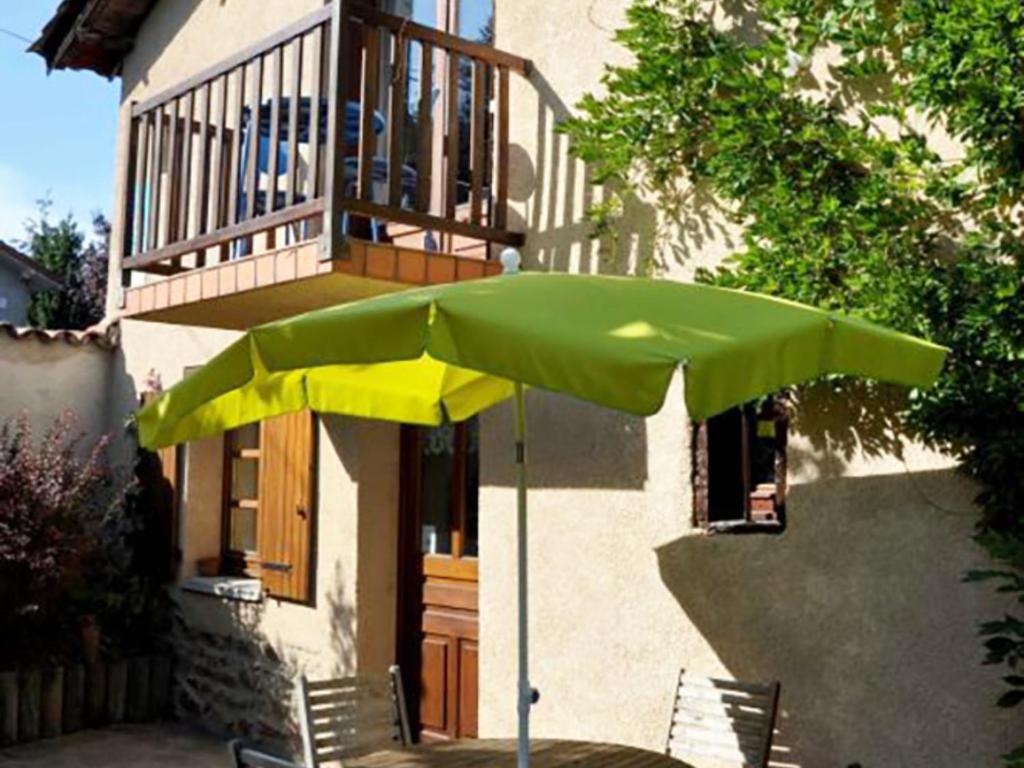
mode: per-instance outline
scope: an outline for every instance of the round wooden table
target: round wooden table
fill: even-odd
[[[511,739],[471,739],[412,746],[406,749],[385,750],[345,761],[346,768],[456,768],[516,768],[516,741]],[[567,768],[584,766],[598,768],[689,768],[687,764],[663,754],[622,745],[563,740],[538,739],[531,741],[531,768]]]

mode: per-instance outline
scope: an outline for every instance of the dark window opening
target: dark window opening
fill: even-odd
[[[693,462],[695,524],[711,532],[780,532],[785,525],[786,441],[788,424],[784,404],[778,399],[768,399],[761,403],[741,406],[694,425]]]

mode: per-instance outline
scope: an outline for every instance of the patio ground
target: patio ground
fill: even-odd
[[[224,742],[171,723],[115,726],[101,730],[84,731],[55,739],[37,741],[26,745],[0,749],[0,764],[6,768],[165,768],[225,768],[228,764],[226,748]]]

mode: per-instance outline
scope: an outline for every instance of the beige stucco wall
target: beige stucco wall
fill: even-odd
[[[323,0],[224,0],[161,0],[148,15],[137,37],[133,51],[124,61],[122,101],[140,100],[173,86],[292,23],[324,5]]]
[[[188,630],[232,638],[260,655],[270,648],[279,674],[289,679],[302,671],[315,678],[361,671],[382,672],[394,659],[398,486],[398,427],[394,425],[323,415],[318,424],[314,600],[307,605],[269,599],[259,604],[246,604],[178,590],[175,597]],[[117,399],[117,408],[125,416],[132,410],[138,394],[155,375],[166,388],[181,380],[186,368],[206,362],[238,336],[233,332],[128,320],[122,323],[122,345],[125,364],[124,386]],[[185,445],[185,475],[179,544],[182,551],[180,580],[196,575],[196,559],[220,554],[223,444],[220,436]],[[235,645],[227,656],[239,660],[247,650],[242,645]]]
[[[280,694],[280,678],[290,680],[301,671],[315,678],[358,672],[382,672],[394,659],[397,569],[399,428],[395,425],[326,415],[320,418],[317,433],[314,598],[308,605],[270,599],[258,604],[247,604],[175,589],[175,599],[190,640],[200,639],[214,656],[205,663],[223,665],[230,676],[236,667],[256,666],[266,686]],[[238,336],[233,332],[128,320],[122,322],[123,384],[111,397],[113,411],[125,419],[150,381],[158,380],[166,389],[181,380],[187,368],[206,362]],[[186,445],[182,509],[178,543],[182,553],[179,583],[196,575],[196,560],[220,554],[223,463],[223,438],[214,437]],[[220,704],[221,723],[212,718],[205,724],[223,727],[242,709],[230,702]],[[189,679],[194,667],[178,682],[212,697],[203,680]],[[249,695],[239,689],[239,703]]]
[[[606,740],[663,749],[675,675],[681,666],[700,674],[783,681],[777,764],[807,767],[828,765],[989,766],[1015,739],[1013,717],[993,707],[999,671],[984,668],[975,625],[1007,608],[985,589],[961,583],[963,571],[985,564],[982,553],[969,539],[975,519],[970,490],[943,462],[919,448],[906,445],[902,459],[867,454],[847,422],[829,422],[818,403],[804,405],[791,445],[787,532],[780,536],[703,536],[690,529],[689,449],[681,400],[673,397],[662,414],[645,420],[620,417],[555,396],[535,394],[530,401],[530,607],[532,682],[542,693],[532,721],[536,735]],[[485,488],[481,500],[481,732],[488,736],[515,734],[515,540],[509,409],[486,414],[481,439]]]
[[[675,674],[682,665],[698,673],[783,681],[778,765],[809,766],[991,766],[1015,742],[1014,717],[993,706],[1000,687],[998,671],[984,668],[976,624],[1007,608],[988,589],[960,583],[963,572],[986,561],[970,538],[976,517],[970,488],[955,475],[950,461],[917,445],[878,416],[889,411],[861,393],[848,397],[815,390],[797,408],[790,445],[789,529],[781,536],[703,536],[691,530],[690,450],[678,385],[661,415],[646,420],[622,418],[548,394],[531,397],[530,596],[532,681],[542,694],[533,719],[536,735],[619,741],[655,749],[664,748]],[[624,216],[617,248],[591,241],[583,210],[603,193],[590,185],[586,168],[568,156],[567,140],[552,130],[586,91],[597,89],[604,64],[625,60],[610,34],[622,23],[626,0],[552,3],[541,0],[497,0],[496,44],[534,61],[529,81],[515,80],[511,131],[513,220],[528,232],[524,261],[535,269],[605,273],[631,271],[653,255],[664,275],[686,280],[697,266],[714,265],[736,245],[736,232],[696,193],[691,198],[692,225],[662,242],[654,209],[634,202]],[[509,412],[500,409],[484,417],[481,543],[481,733],[488,736],[515,734],[515,537]],[[944,136],[939,147],[958,151]]]
[[[532,656],[535,682],[543,694],[534,718],[536,734],[617,741],[659,749],[663,744],[677,667],[754,679],[779,678],[783,684],[780,766],[989,766],[1012,743],[1011,718],[990,705],[998,686],[996,671],[981,668],[975,623],[1002,610],[986,589],[959,583],[964,570],[983,561],[968,539],[974,519],[970,490],[954,476],[947,461],[873,426],[877,406],[869,401],[834,415],[836,399],[819,394],[799,409],[792,447],[788,531],[779,537],[703,537],[690,530],[689,435],[680,397],[671,397],[664,412],[648,420],[623,417],[549,395],[530,396]],[[188,620],[197,627],[267,645],[289,665],[315,674],[384,665],[393,656],[398,434],[395,426],[325,417],[319,432],[316,607],[277,603],[246,607],[192,594],[180,598]],[[537,70],[513,92],[513,224],[527,231],[526,261],[535,268],[589,272],[623,271],[656,246],[657,216],[639,203],[628,211],[616,253],[608,260],[590,240],[583,209],[602,193],[590,187],[586,170],[567,156],[566,140],[552,131],[584,91],[596,87],[603,63],[623,59],[610,39],[626,0],[498,0],[497,44],[532,59]],[[510,412],[502,407],[484,416],[482,437],[480,725],[484,736],[512,736],[515,726],[515,584]],[[320,4],[266,0],[254,16],[251,0],[163,0],[149,18],[125,67],[125,104],[197,71]],[[186,366],[204,362],[234,337],[227,333],[125,322],[126,396],[154,368],[170,386]],[[219,548],[219,440],[189,447],[183,540],[186,566]],[[663,259],[671,276],[686,277],[696,264],[713,263],[731,248],[730,231],[695,197],[701,225],[682,234]]]
[[[121,425],[114,419],[105,395],[110,381],[119,374],[119,356],[116,351],[93,344],[73,345],[61,340],[44,341],[34,337],[15,339],[0,332],[0,370],[4,382],[0,390],[0,422],[26,412],[34,428],[40,435],[67,409],[75,414],[77,427],[86,433],[90,443],[106,433],[117,439],[122,435]]]
[[[396,574],[398,427],[391,425],[327,417],[318,424],[315,598],[310,606],[271,600],[252,606],[180,591],[176,598],[184,620],[192,631],[239,639],[250,644],[263,664],[268,647],[286,675],[304,671],[314,677],[384,668],[393,660]],[[148,16],[124,65],[117,179],[125,163],[126,122],[131,103],[150,97],[295,21],[324,4],[320,0],[162,0]],[[126,320],[123,349],[126,376],[118,407],[127,414],[151,372],[156,372],[166,388],[179,381],[186,367],[204,363],[236,337],[235,333]],[[181,579],[194,575],[196,559],[220,553],[222,440],[214,437],[185,447]],[[111,267],[111,286],[120,285],[120,266],[114,258]],[[118,313],[118,290],[110,291],[108,313]],[[242,651],[236,644],[229,653],[241,657]],[[120,253],[120,244],[115,241],[111,252]]]
[[[395,602],[395,547],[397,539],[397,485],[390,480],[397,469],[397,426],[326,416],[319,425],[317,473],[315,597],[310,605],[270,599],[256,605],[236,605],[230,601],[187,592],[177,595],[187,620],[197,629],[245,637],[254,644],[269,644],[287,664],[290,674],[303,672],[315,678],[384,670],[393,660]],[[195,558],[220,554],[221,442],[215,438],[187,446],[188,458],[183,531],[183,578],[194,574]]]

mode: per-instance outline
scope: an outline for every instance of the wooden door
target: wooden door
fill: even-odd
[[[399,663],[403,667],[413,728],[423,741],[477,736],[478,683],[478,501],[479,473],[478,430],[475,420],[464,424],[443,426],[435,429],[405,428],[402,441],[402,516],[400,530]]]

